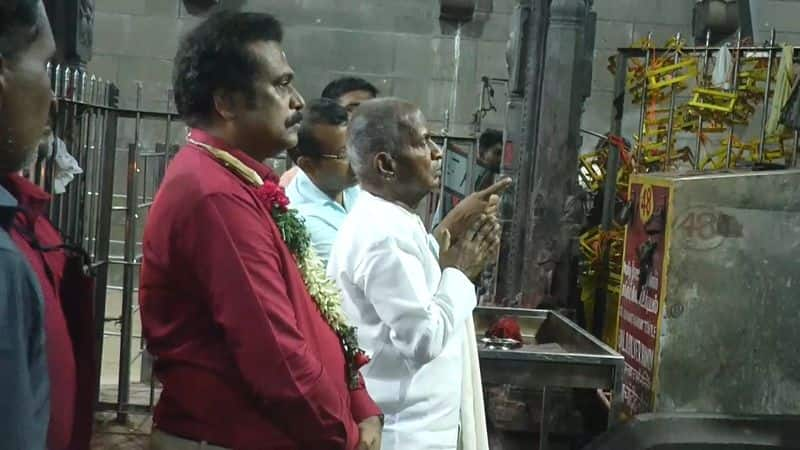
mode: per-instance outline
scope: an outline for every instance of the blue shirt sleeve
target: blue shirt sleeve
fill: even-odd
[[[13,245],[5,232],[0,229],[0,419],[0,450],[44,450],[46,444],[49,415],[49,382],[45,346],[43,299],[38,283],[32,270],[23,256]]]

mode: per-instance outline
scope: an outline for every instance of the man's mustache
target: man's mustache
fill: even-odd
[[[302,112],[298,111],[297,111],[288,118],[286,122],[286,127],[288,128],[293,126],[301,122],[303,118]]]

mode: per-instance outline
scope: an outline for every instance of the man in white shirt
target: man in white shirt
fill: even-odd
[[[427,233],[422,221],[414,212],[419,202],[438,187],[441,179],[441,151],[430,139],[423,115],[415,105],[398,99],[387,98],[364,102],[352,117],[348,130],[348,157],[362,188],[359,200],[342,225],[330,257],[328,272],[342,290],[344,310],[352,324],[358,327],[358,342],[373,358],[362,370],[368,390],[386,415],[381,447],[386,450],[456,449],[460,439],[465,450],[487,450],[475,337],[471,314],[476,304],[475,288],[469,278],[478,275],[499,244],[499,227],[494,216],[484,216],[450,246],[450,230],[440,227],[440,239],[435,239]],[[459,435],[459,427],[470,434],[469,440]],[[462,408],[465,402],[470,409],[468,415]]]

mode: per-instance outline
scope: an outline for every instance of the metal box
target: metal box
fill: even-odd
[[[633,206],[626,234],[618,324],[618,349],[625,358],[624,397],[627,413],[662,412],[687,412],[736,414],[800,414],[800,359],[795,346],[800,344],[800,194],[800,171],[796,170],[687,175],[650,174],[633,176],[629,190]]]
[[[515,317],[520,326],[524,345],[516,349],[498,349],[479,345],[479,354],[482,380],[487,398],[487,419],[496,428],[518,431],[539,431],[540,449],[547,448],[549,431],[561,431],[558,425],[572,422],[569,418],[569,396],[564,390],[573,388],[606,390],[612,393],[611,411],[608,425],[613,425],[620,416],[622,387],[623,358],[612,349],[562,315],[554,311],[490,307],[478,307],[473,315],[479,341],[494,322],[505,316]],[[539,423],[539,430],[529,428],[535,423]]]

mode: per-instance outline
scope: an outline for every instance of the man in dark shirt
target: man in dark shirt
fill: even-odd
[[[50,411],[47,357],[45,350],[45,314],[42,294],[35,274],[11,233],[20,206],[16,197],[0,184],[0,450],[44,450],[46,441]],[[6,178],[22,169],[36,154],[37,144],[44,128],[52,96],[48,79],[44,69],[54,50],[53,37],[41,2],[30,0],[5,0],[0,5],[0,178]]]

